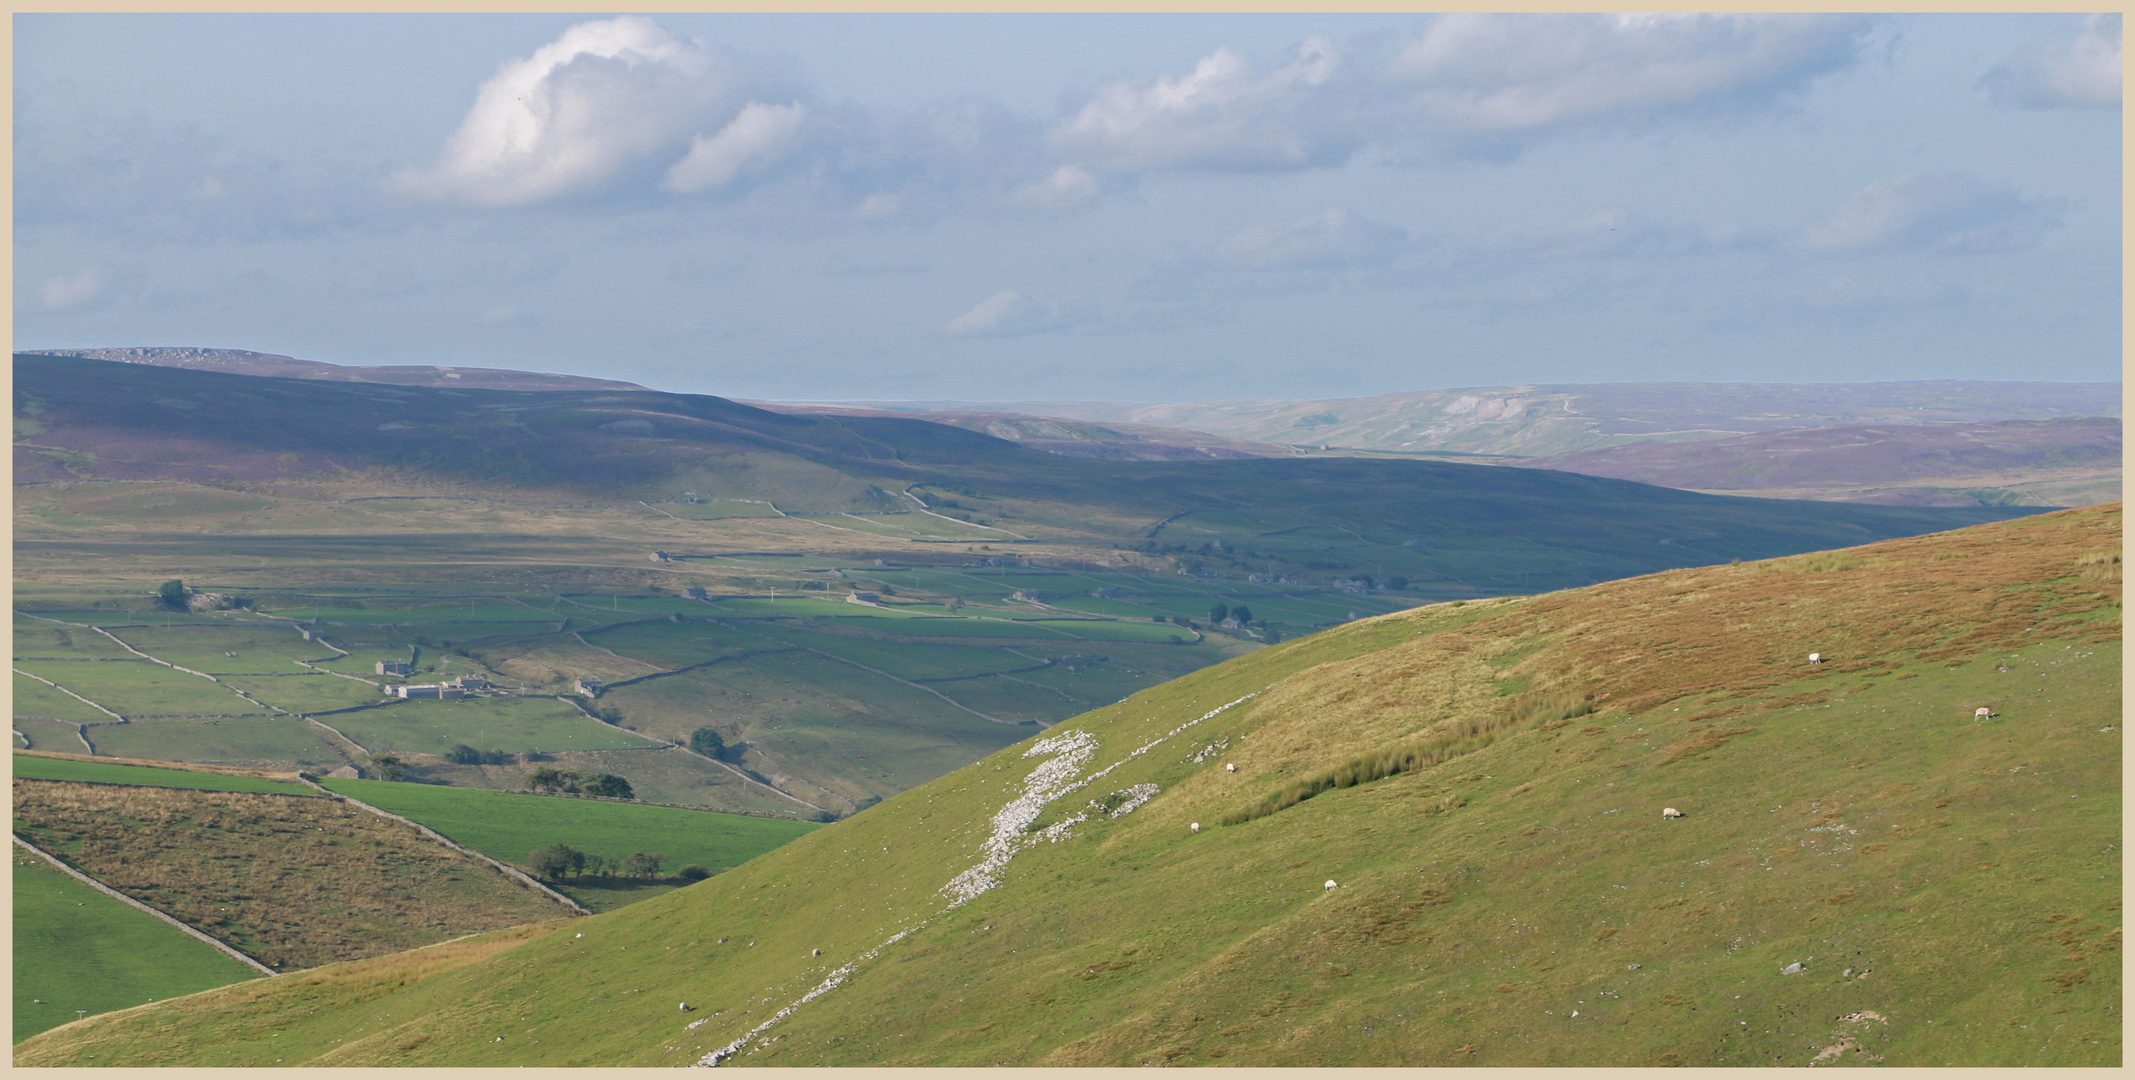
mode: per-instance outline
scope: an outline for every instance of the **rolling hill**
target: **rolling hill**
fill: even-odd
[[[27,350],[23,355],[72,357],[247,375],[335,381],[446,387],[479,387],[493,389],[626,391],[644,389],[633,383],[577,376],[499,369],[430,365],[372,366],[340,365],[244,350],[192,347],[124,347],[44,350]]]
[[[1570,454],[1524,459],[1517,464],[1710,492],[1773,498],[1818,498],[1906,505],[1973,505],[1983,503],[2077,506],[2119,500],[2122,451],[2121,420],[2101,416],[1977,423],[1821,427],[1690,442],[1645,443]]]
[[[1323,582],[1394,577],[1454,587],[1453,595],[1559,587],[1733,557],[1756,558],[1948,528],[2018,513],[2000,508],[1903,508],[1728,499],[1565,473],[1422,461],[1259,459],[1180,462],[1064,458],[949,425],[899,418],[785,415],[700,395],[439,389],[238,376],[163,367],[24,355],[16,358],[16,483],[49,485],[67,499],[71,481],[185,482],[266,497],[186,524],[193,530],[258,534],[317,529],[322,503],[343,508],[352,497],[456,495],[628,508],[637,519],[650,500],[756,500],[776,514],[860,514],[917,522],[927,531],[889,530],[882,546],[941,556],[988,540],[1072,550],[1074,562],[1147,565],[1243,578],[1254,572]],[[26,496],[18,539],[78,542],[176,524],[170,511],[93,518]],[[676,520],[682,535],[632,524],[642,543],[710,533],[711,525]],[[471,548],[502,543],[494,527],[467,530]],[[782,550],[821,549],[806,541]]]
[[[68,1024],[20,1044],[16,1065],[1148,1065],[2117,1065],[2120,1060],[2120,507],[2110,504],[1804,556],[1686,569],[1530,597],[1441,604],[1362,621],[1228,661],[1084,715],[705,882],[623,910],[159,1002]]]
[[[1004,402],[987,405],[949,402],[875,403],[914,410],[994,409],[1104,423],[1128,423],[1180,428],[1269,443],[1398,451],[1453,451],[1477,454],[1531,456],[1574,453],[1633,443],[1690,441],[1804,427],[1998,421],[2120,414],[2119,383],[1981,382],[1926,380],[1906,382],[1829,384],[1629,383],[1460,388],[1321,400],[1236,399],[1169,403],[1085,402]]]

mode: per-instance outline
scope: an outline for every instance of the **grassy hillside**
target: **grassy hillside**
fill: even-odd
[[[62,873],[44,860],[16,849],[12,871],[12,1029],[15,1042],[80,1017],[77,1010],[101,1014],[259,977],[257,972],[207,945]]]
[[[12,776],[20,778],[224,791],[309,796],[315,792],[296,781],[281,781],[261,777],[86,760],[77,756],[62,757],[18,752],[12,756]]]
[[[216,991],[50,1031],[18,1047],[17,1065],[102,1064],[678,1065],[721,1056],[737,1064],[1777,1065],[2116,1065],[2120,1059],[2120,671],[2120,514],[2117,504],[1806,556],[1678,571],[1534,597],[1439,605],[1384,616],[1243,656],[1087,714],[704,883],[591,919]]]

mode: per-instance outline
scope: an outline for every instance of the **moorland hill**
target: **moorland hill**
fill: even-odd
[[[884,537],[895,547],[998,542],[1073,545],[1082,559],[1132,551],[1190,573],[1331,579],[1361,574],[1499,592],[1580,584],[1672,567],[1841,546],[2013,516],[2018,509],[1881,507],[1724,498],[1567,473],[1433,462],[1344,458],[1113,462],[1062,457],[954,426],[890,417],[780,414],[705,395],[456,389],[267,378],[73,358],[16,356],[17,482],[63,489],[76,480],[175,482],[241,489],[268,501],[188,527],[273,532],[302,498],[339,503],[342,495],[444,495],[564,500],[631,508],[687,500],[756,500],[775,514],[901,515],[931,531]],[[32,541],[174,526],[172,511],[104,520],[60,507],[20,526]],[[66,520],[99,522],[85,532]]]
[[[1524,459],[1518,464],[1711,492],[1778,498],[1820,498],[1908,505],[1973,505],[1983,503],[2078,506],[2117,500],[2120,496],[2122,425],[2118,417],[2095,416],[2003,422],[1819,427],[1688,442],[1641,443],[1573,454]]]
[[[1711,439],[1755,432],[1838,425],[1948,423],[2120,415],[2120,384],[1924,380],[1900,382],[1824,384],[1650,383],[1571,384],[1457,388],[1318,400],[1241,399],[1162,403],[1098,402],[1006,402],[988,406],[947,402],[899,403],[899,407],[934,410],[992,408],[1103,423],[1130,423],[1189,429],[1268,443],[1410,452],[1447,451],[1492,455],[1532,456],[1573,453],[1633,443]]]
[[[68,1024],[19,1045],[17,1065],[1120,1065],[2117,1065],[2120,1049],[2120,506],[2111,504],[1817,554],[1680,570],[1543,595],[1435,605],[1362,621],[1228,661],[1076,718],[698,885],[610,913],[216,990]]]

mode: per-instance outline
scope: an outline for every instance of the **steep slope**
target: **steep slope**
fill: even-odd
[[[1668,1065],[1673,1064],[2110,1065],[2119,1063],[2119,508],[2116,504],[1770,562],[1689,569],[1530,598],[1439,605],[1364,621],[1215,666],[1084,716],[697,886],[614,913],[196,995],[71,1024],[21,1044],[17,1065],[283,1064],[510,1065],[851,1064]]]
[[[1273,443],[1405,451],[1451,451],[1529,456],[1570,453],[1633,443],[1711,439],[1742,433],[1850,424],[1900,424],[2119,415],[2121,391],[2118,383],[2056,383],[1925,380],[1902,382],[1827,384],[1627,383],[1460,388],[1309,401],[1246,399],[1161,403],[1095,402],[901,403],[911,409],[991,408],[1098,422],[1160,425]]]
[[[1696,490],[1779,498],[1820,498],[1911,505],[1972,505],[1982,503],[2084,506],[2119,499],[2122,450],[2121,420],[2113,417],[2072,418],[1975,423],[1823,427],[1764,433],[1698,442],[1648,443],[1522,460],[1517,464]]]

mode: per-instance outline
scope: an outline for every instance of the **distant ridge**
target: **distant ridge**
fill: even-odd
[[[1899,382],[1788,384],[1666,382],[1534,385],[1455,388],[1322,400],[1234,399],[1162,403],[1075,401],[977,403],[948,401],[846,403],[900,411],[1015,412],[1107,424],[1125,423],[1190,429],[1237,439],[1280,444],[1387,451],[1539,456],[1578,453],[1634,443],[1694,441],[1785,429],[1871,424],[1980,423],[2121,415],[2121,385],[2114,382],[2074,383],[1927,380]]]
[[[107,348],[23,350],[19,354],[74,357],[258,376],[388,384],[521,390],[646,390],[641,386],[627,382],[576,376],[497,369],[434,365],[366,366],[339,365],[243,350],[196,347],[111,347]]]

